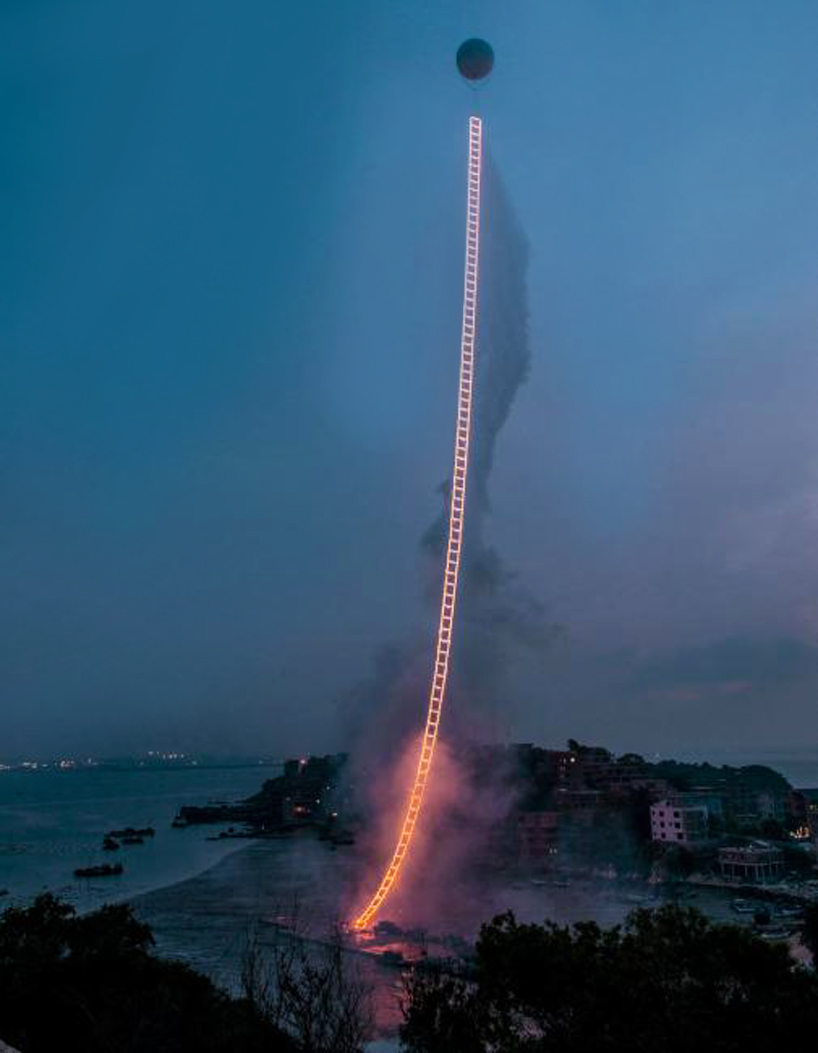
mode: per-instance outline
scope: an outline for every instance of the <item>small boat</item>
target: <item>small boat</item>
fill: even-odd
[[[182,817],[178,816],[172,821],[171,826],[174,828],[184,828],[188,825],[188,821]]]
[[[136,828],[130,826],[125,828],[110,831],[106,836],[107,838],[125,840],[130,837],[152,837],[156,834],[154,827]]]
[[[129,835],[122,838],[122,843],[126,845],[131,845],[144,844],[144,837],[137,835]]]
[[[118,841],[113,838],[109,836],[106,836],[103,841],[103,850],[107,851],[111,851],[118,850],[120,846]]]
[[[80,878],[87,878],[111,876],[117,876],[122,874],[124,869],[121,863],[115,864],[104,864],[82,868],[78,868],[74,870],[74,876]]]
[[[750,901],[742,899],[736,899],[731,902],[731,909],[739,914],[754,914],[758,908]]]

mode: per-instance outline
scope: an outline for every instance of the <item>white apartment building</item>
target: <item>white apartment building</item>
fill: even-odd
[[[686,805],[677,800],[667,799],[653,804],[650,809],[652,841],[659,842],[685,844],[700,842],[706,840],[708,835],[708,808],[703,805]]]

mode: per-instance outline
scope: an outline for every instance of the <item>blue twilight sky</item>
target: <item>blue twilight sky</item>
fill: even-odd
[[[453,72],[453,50],[466,35],[485,35],[496,47],[496,72],[478,98],[492,152],[529,240],[532,371],[501,438],[493,481],[492,541],[564,631],[549,655],[520,659],[500,707],[512,737],[556,744],[570,734],[625,749],[818,745],[818,355],[818,5],[790,0],[619,1],[277,0],[120,0],[6,0],[0,11],[0,752],[186,747],[315,751],[342,745],[345,699],[383,645],[432,632],[419,584],[418,539],[440,508],[436,488],[448,470],[459,327],[466,120],[474,98]]]

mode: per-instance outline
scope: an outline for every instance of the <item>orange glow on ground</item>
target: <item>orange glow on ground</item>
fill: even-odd
[[[433,674],[425,726],[415,775],[395,849],[378,887],[368,904],[351,925],[358,930],[366,929],[380,909],[395,884],[412,842],[432,764],[448,676],[452,634],[457,596],[464,519],[473,389],[473,372],[476,329],[479,252],[482,144],[482,123],[480,118],[472,116],[469,122],[469,143],[466,251],[457,423],[455,440],[453,480],[442,596]]]

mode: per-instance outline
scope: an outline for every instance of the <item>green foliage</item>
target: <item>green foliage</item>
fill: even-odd
[[[468,977],[456,978],[429,969],[416,972],[408,988],[401,1037],[403,1048],[417,1053],[536,1053],[765,1053],[782,1047],[792,1053],[813,1053],[818,1019],[818,978],[792,961],[785,947],[769,944],[738,926],[712,924],[694,909],[667,906],[655,911],[637,910],[624,926],[606,930],[591,922],[568,927],[518,924],[511,914],[501,915],[481,930],[474,967]]]
[[[180,963],[160,960],[151,954],[153,939],[149,928],[137,920],[128,906],[109,906],[79,918],[71,907],[50,895],[42,895],[28,908],[6,910],[0,917],[0,1036],[26,1053],[51,1053],[58,1049],[88,1053],[212,1053],[274,1053],[296,1049],[290,1040],[264,1020],[245,1002],[233,1001],[204,977]]]
[[[786,793],[789,789],[789,783],[781,774],[766,766],[760,765],[751,765],[740,767],[724,765],[717,767],[707,762],[701,763],[691,763],[672,760],[662,760],[651,766],[651,773],[658,778],[665,778],[676,790],[687,791],[694,786],[727,789],[740,783],[756,787],[760,790],[774,788]]]

